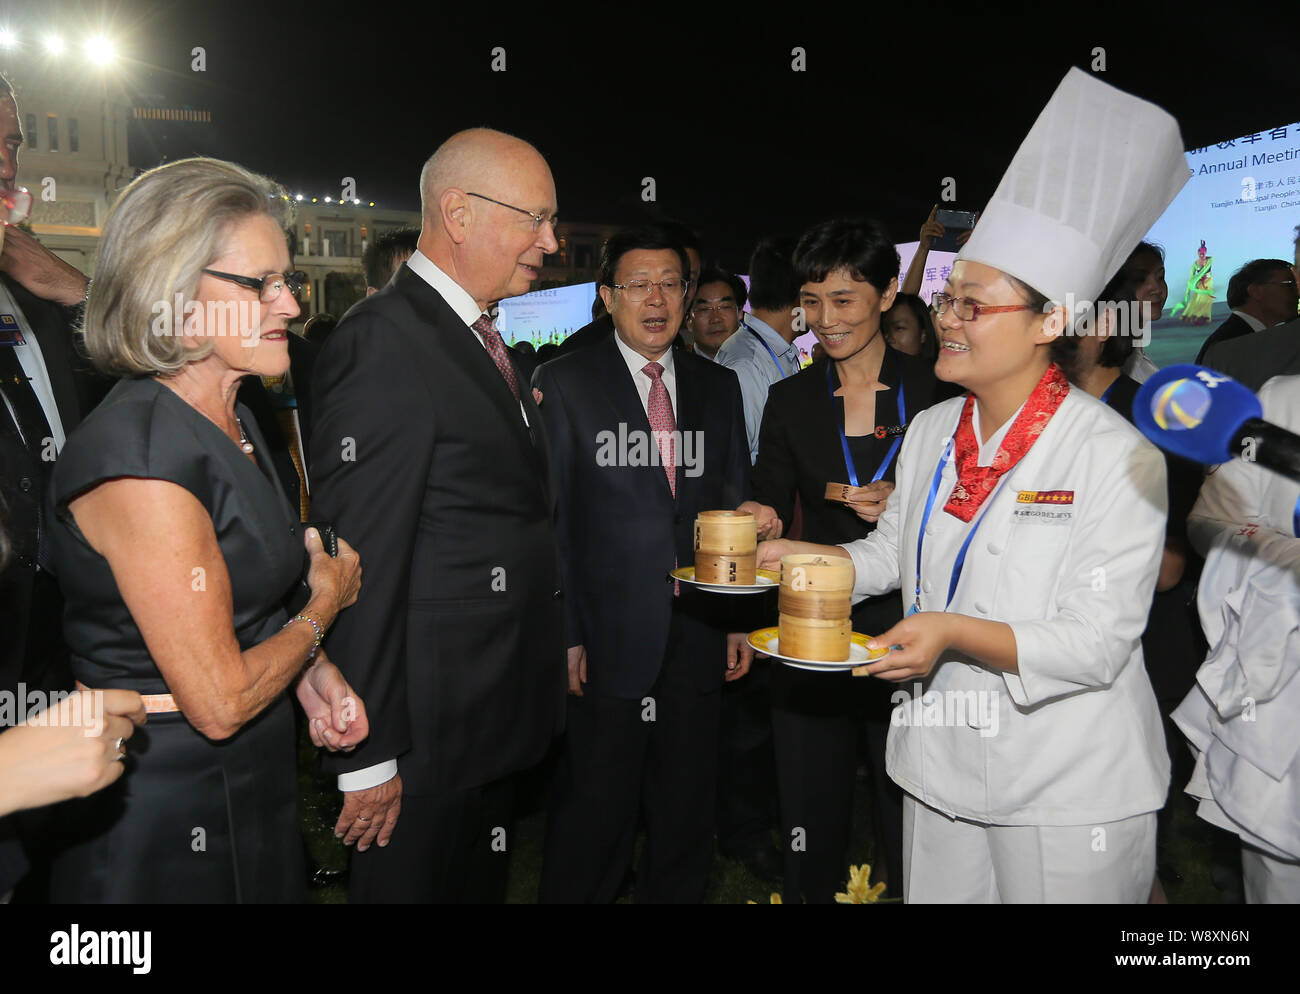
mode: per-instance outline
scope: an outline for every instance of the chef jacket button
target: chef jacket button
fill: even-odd
[[[20,480],[19,485],[20,489],[24,492],[31,492],[33,485],[31,478],[24,477]]]
[[[974,605],[976,611],[982,614],[988,614],[988,608],[986,603],[977,601]]]
[[[988,552],[993,555],[1000,555],[1003,547],[991,541],[987,546]]]
[[[927,525],[925,531],[927,535],[933,535],[935,529],[933,525]]]
[[[933,588],[932,582],[927,580],[923,584],[923,590],[927,593],[932,592]]]

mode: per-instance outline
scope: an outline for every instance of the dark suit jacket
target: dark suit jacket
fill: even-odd
[[[1300,373],[1300,318],[1213,347],[1205,353],[1202,364],[1232,377],[1256,391],[1269,379],[1278,375],[1291,375]]]
[[[616,440],[641,432],[649,450],[654,448],[648,419],[632,377],[612,337],[540,366],[533,381],[543,392],[542,412],[553,447],[558,529],[565,572],[566,644],[586,646],[589,688],[597,694],[638,699],[651,689],[663,664],[674,614],[681,627],[681,642],[673,649],[689,656],[698,688],[705,691],[721,686],[724,671],[723,638],[727,625],[717,608],[729,609],[731,600],[684,587],[676,599],[668,575],[675,565],[694,564],[694,520],[700,510],[733,509],[748,497],[749,459],[739,382],[731,370],[682,351],[674,352],[677,400],[674,413],[679,432],[698,432],[703,444],[693,451],[682,445],[683,457],[698,455],[697,467],[679,466],[675,499],[662,464],[635,465]]]
[[[3,525],[10,541],[12,554],[9,566],[0,576],[0,651],[0,687],[13,687],[18,681],[26,644],[37,544],[38,512],[53,463],[42,463],[40,440],[24,445],[6,406],[0,403],[0,490],[6,510]],[[82,419],[81,397],[86,389],[68,310],[60,305],[37,298],[5,274],[0,277],[23,312],[40,347],[65,434],[70,434]]]
[[[290,455],[288,442],[276,416],[269,392],[258,376],[247,376],[241,381],[237,399],[251,410],[270,451],[271,458],[291,506],[297,509],[300,505],[300,481]],[[312,380],[316,358],[320,350],[319,346],[298,335],[290,333],[288,340],[290,363],[290,374],[298,407],[300,433],[304,452],[310,453],[312,414]]]
[[[59,630],[61,602],[51,581],[40,585],[48,594],[35,598],[38,515],[53,464],[41,461],[41,440],[29,440],[25,445],[6,405],[0,402],[0,526],[8,536],[11,553],[8,566],[0,571],[0,689],[12,693],[22,681],[45,685],[47,673],[60,674],[67,664],[42,657],[62,648]],[[4,273],[0,278],[22,311],[41,350],[64,431],[68,435],[81,421],[83,399],[90,391],[83,361],[76,351],[70,311],[59,304],[37,298]],[[7,892],[24,872],[26,864],[15,836],[13,819],[0,819],[0,894]],[[24,668],[32,645],[45,647],[32,652],[31,666],[40,666],[38,671]],[[19,388],[15,384],[4,384],[5,391]]]
[[[1221,343],[1233,340],[1253,334],[1255,330],[1237,314],[1233,313],[1204,340],[1195,360],[1196,365],[1203,364],[1203,360],[1209,349]]]
[[[561,597],[545,430],[521,369],[517,371],[532,432],[523,424],[518,404],[482,344],[442,297],[405,264],[384,290],[360,301],[344,316],[317,358],[313,395],[315,409],[309,471],[314,485],[313,514],[334,523],[340,536],[358,549],[364,573],[358,603],[342,613],[327,641],[328,652],[365,701],[371,737],[352,754],[328,757],[327,766],[337,772],[357,770],[397,756],[405,790],[414,793],[446,792],[480,785],[538,762],[562,726],[566,688]]]

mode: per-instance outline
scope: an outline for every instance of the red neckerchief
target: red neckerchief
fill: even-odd
[[[990,466],[978,466],[979,446],[974,433],[972,414],[975,398],[971,393],[967,397],[953,442],[958,479],[943,510],[966,522],[971,521],[984,501],[995,489],[1001,477],[1018,463],[1033,445],[1063,401],[1069,390],[1069,382],[1058,366],[1052,363],[1030,395],[1002,442]]]

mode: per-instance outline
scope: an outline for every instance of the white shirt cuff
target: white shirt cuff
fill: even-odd
[[[340,791],[349,792],[372,788],[387,782],[393,778],[398,772],[396,758],[366,768],[338,775],[337,784]]]

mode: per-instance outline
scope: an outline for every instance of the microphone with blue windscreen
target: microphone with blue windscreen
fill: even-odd
[[[1133,420],[1143,434],[1162,449],[1199,464],[1216,465],[1241,457],[1300,481],[1300,436],[1262,420],[1262,405],[1252,390],[1219,372],[1191,364],[1181,364],[1158,370],[1139,388],[1133,404]]]

